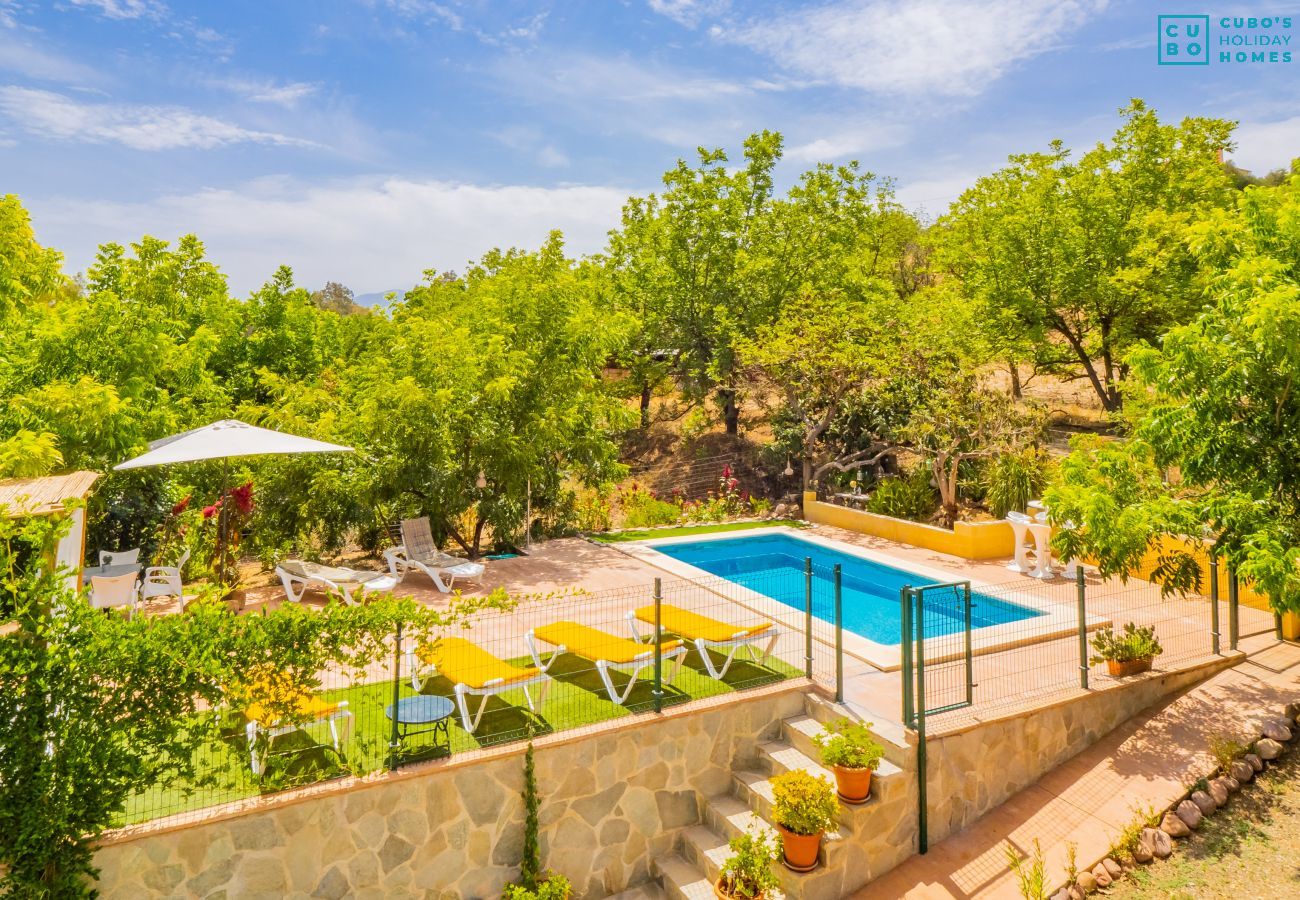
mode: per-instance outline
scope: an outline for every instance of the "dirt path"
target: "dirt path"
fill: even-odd
[[[1133,900],[1205,900],[1210,897],[1239,899],[1300,897],[1300,752],[1293,746],[1281,765],[1266,772],[1232,798],[1227,806],[1208,819],[1197,834],[1177,844],[1176,854],[1170,860],[1139,869],[1109,891],[1109,897]]]

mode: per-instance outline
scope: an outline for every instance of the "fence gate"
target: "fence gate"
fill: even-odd
[[[972,706],[974,689],[972,639],[972,595],[969,581],[906,587],[900,591],[901,631],[900,655],[904,725],[917,731],[918,803],[918,849],[922,855],[928,851],[928,810],[926,792],[926,716]]]

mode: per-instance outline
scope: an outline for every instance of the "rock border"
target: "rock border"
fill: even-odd
[[[1158,827],[1143,827],[1132,855],[1135,862],[1142,865],[1172,856],[1176,840],[1185,838],[1200,827],[1206,816],[1211,815],[1227,803],[1229,797],[1250,782],[1272,762],[1279,760],[1287,751],[1300,726],[1300,700],[1286,704],[1281,716],[1263,713],[1255,729],[1259,736],[1249,745],[1249,752],[1230,763],[1226,769],[1199,780],[1161,816]],[[1091,868],[1079,870],[1073,879],[1051,894],[1051,900],[1081,900],[1094,891],[1108,887],[1135,867],[1132,862],[1124,864],[1109,855]]]

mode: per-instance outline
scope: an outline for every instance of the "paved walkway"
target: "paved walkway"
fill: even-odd
[[[1035,838],[1040,842],[1053,882],[1061,880],[1069,842],[1076,844],[1079,864],[1090,866],[1105,855],[1115,834],[1134,818],[1135,810],[1153,806],[1162,809],[1183,794],[1187,786],[1215,766],[1207,748],[1210,737],[1222,734],[1240,739],[1259,735],[1256,723],[1266,714],[1277,714],[1284,703],[1300,699],[1300,645],[1275,642],[1269,635],[1244,640],[1240,648],[1250,654],[1245,661],[1136,716],[1092,746],[1019,793],[963,831],[933,846],[927,855],[915,857],[853,896],[867,900],[894,898],[1018,898],[1020,894],[1006,863],[1005,847],[1008,841],[1025,854]]]

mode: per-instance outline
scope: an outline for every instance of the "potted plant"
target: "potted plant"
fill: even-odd
[[[714,886],[715,896],[721,900],[729,898],[749,898],[753,900],[763,900],[779,887],[779,882],[771,866],[779,858],[781,852],[772,833],[764,828],[752,827],[748,831],[731,839],[729,846],[732,853],[722,865],[720,876]]]
[[[869,730],[870,724],[843,718],[825,724],[822,732],[813,738],[819,747],[823,764],[832,768],[835,774],[839,799],[850,804],[864,804],[870,796],[872,772],[878,769],[884,750]]]
[[[1113,677],[1124,677],[1150,671],[1153,658],[1164,652],[1152,626],[1138,626],[1130,621],[1118,635],[1110,626],[1099,629],[1090,641],[1096,653],[1091,659],[1091,663],[1106,662],[1109,674]]]
[[[804,770],[794,769],[773,777],[771,781],[773,792],[773,818],[782,837],[784,863],[790,869],[800,872],[810,871],[816,867],[822,835],[834,825],[838,807],[833,788],[825,778],[812,775]]]

